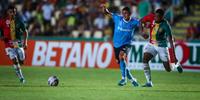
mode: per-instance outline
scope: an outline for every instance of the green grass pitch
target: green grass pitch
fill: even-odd
[[[97,69],[75,68],[65,68],[29,67],[24,67],[22,68],[24,75],[26,79],[26,84],[21,84],[15,75],[13,67],[4,67],[0,66],[0,100],[200,100],[200,73],[196,72],[185,72],[181,74],[177,72],[170,72],[170,73],[163,71],[152,71],[152,76],[154,84],[153,88],[134,87],[128,82],[126,86],[121,87],[117,86],[117,84],[120,78],[120,71],[117,69]],[[60,82],[58,87],[49,87],[47,84],[48,76],[55,75],[59,78]],[[140,84],[145,84],[145,79],[143,71],[135,70],[131,72],[138,80]]]

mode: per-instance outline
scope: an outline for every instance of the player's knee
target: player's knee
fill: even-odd
[[[116,58],[116,63],[120,64],[119,63],[119,60],[117,59]]]
[[[125,54],[122,50],[119,55],[119,60],[121,60],[125,59]]]
[[[24,63],[24,61],[19,61],[20,65],[23,65]]]
[[[143,63],[149,63],[149,59],[146,57],[143,58]]]
[[[122,60],[122,56],[120,54],[119,56],[119,60]]]
[[[13,60],[12,58],[13,64],[16,64],[14,65],[18,64],[18,59],[15,57]]]

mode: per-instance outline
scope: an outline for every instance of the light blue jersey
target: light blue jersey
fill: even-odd
[[[122,16],[112,13],[112,17],[115,25],[114,28],[114,32],[113,43],[115,48],[117,48],[124,45],[129,44],[130,44],[132,39],[133,39],[134,32],[137,27],[139,27],[139,20],[135,19],[136,18],[132,18],[128,21],[124,21],[126,20],[122,17],[124,16]]]

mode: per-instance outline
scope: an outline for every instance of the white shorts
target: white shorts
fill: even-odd
[[[143,53],[149,53],[153,55],[155,57],[158,53],[158,55],[163,62],[165,62],[169,61],[168,51],[168,47],[159,47],[154,45],[150,43],[146,44],[143,51],[145,52]]]
[[[12,61],[15,57],[16,58],[20,61],[24,61],[25,57],[24,49],[22,48],[5,48],[6,56],[7,54]]]

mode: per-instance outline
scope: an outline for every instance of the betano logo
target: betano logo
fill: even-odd
[[[36,41],[33,56],[32,65],[40,66],[44,65],[45,66],[63,66],[67,67],[71,66],[80,67],[86,67],[86,66],[91,68],[96,66],[99,68],[104,68],[108,67],[111,62],[112,56],[112,44],[108,42],[103,43],[97,42],[67,42],[49,41],[50,42],[44,41]]]

